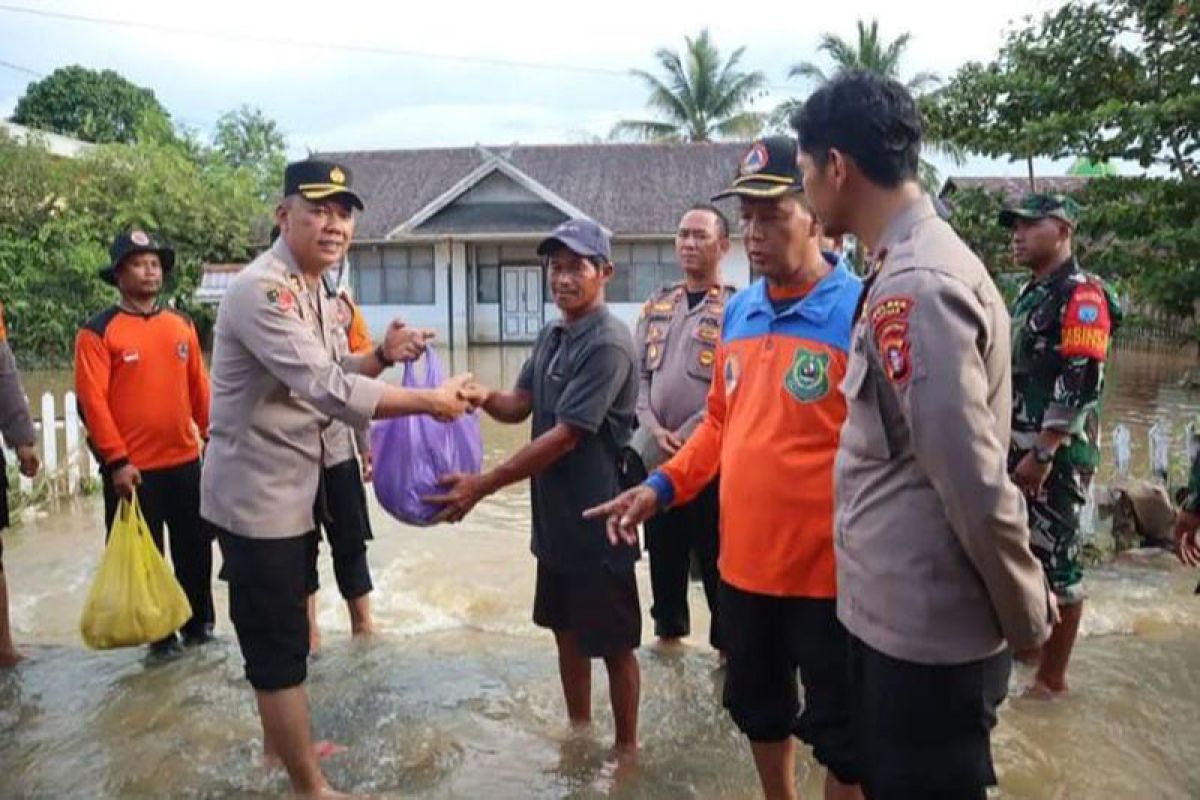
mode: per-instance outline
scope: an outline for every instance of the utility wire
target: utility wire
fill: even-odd
[[[629,70],[593,66],[558,64],[435,52],[344,42],[296,39],[232,31],[192,28],[119,18],[102,17],[40,9],[0,2],[0,12],[89,24],[217,39],[223,41],[234,40],[258,44],[266,44],[295,49],[320,49],[328,51],[434,60],[532,70],[574,73],[626,78],[632,77]],[[795,93],[797,87],[772,84],[766,87],[775,91]]]

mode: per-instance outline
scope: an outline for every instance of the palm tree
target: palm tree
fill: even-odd
[[[650,91],[647,106],[657,112],[658,120],[621,120],[614,127],[610,136],[656,141],[683,141],[704,142],[719,138],[750,138],[762,129],[765,116],[747,109],[760,94],[766,82],[766,76],[760,71],[745,72],[737,68],[746,48],[737,48],[724,63],[706,28],[695,38],[685,37],[686,46],[681,54],[664,48],[654,53],[665,75],[661,77],[642,70],[631,70],[632,74],[644,82]]]
[[[899,81],[900,63],[911,40],[911,33],[906,33],[887,43],[880,37],[878,21],[873,19],[869,24],[857,20],[857,43],[852,43],[837,35],[826,33],[821,36],[818,51],[827,55],[834,64],[834,74],[855,69],[865,70]],[[804,61],[792,65],[788,71],[788,78],[801,77],[819,84],[827,81],[832,76],[814,62]],[[931,72],[919,72],[902,83],[915,97],[935,88],[940,84],[939,75]],[[785,129],[794,112],[798,110],[803,101],[795,98],[783,101],[771,114],[768,123],[772,128]],[[920,166],[920,180],[927,190],[934,192],[938,190],[939,173],[932,163],[922,158]],[[946,154],[956,163],[961,163],[963,156],[961,152],[927,136],[927,145]]]
[[[860,20],[856,22],[858,38],[856,45],[834,34],[826,33],[822,35],[817,49],[830,57],[838,71],[861,69],[898,80],[900,62],[911,40],[911,33],[905,33],[887,44],[880,38],[878,21],[873,19],[869,25]],[[788,72],[788,77],[800,77],[823,83],[829,80],[826,72],[812,62],[805,61],[792,65]],[[919,72],[903,84],[912,94],[918,95],[929,89],[935,88],[940,82],[939,76],[931,72]]]

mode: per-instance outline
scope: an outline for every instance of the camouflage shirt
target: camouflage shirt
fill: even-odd
[[[1112,332],[1120,321],[1121,311],[1117,301],[1100,279],[1083,272],[1073,257],[1045,278],[1026,283],[1012,309],[1013,361],[1013,449],[1028,451],[1043,428],[1070,434],[1061,456],[1079,469],[1095,469],[1099,460],[1099,404]]]

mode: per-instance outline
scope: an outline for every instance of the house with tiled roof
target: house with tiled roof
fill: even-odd
[[[435,329],[452,346],[474,342],[531,342],[544,322],[558,314],[547,287],[547,274],[535,252],[536,244],[567,218],[589,217],[611,232],[616,270],[606,292],[611,309],[632,324],[647,296],[660,285],[680,279],[673,243],[677,220],[690,205],[707,200],[731,181],[747,143],[695,143],[653,144],[605,143],[589,144],[329,152],[314,155],[349,166],[367,207],[358,217],[346,278],[373,331],[380,334],[392,318]],[[722,267],[726,281],[745,287],[749,277],[747,259],[739,239]],[[200,291],[217,298],[225,270],[207,270]],[[732,222],[737,212],[733,203],[723,207]]]

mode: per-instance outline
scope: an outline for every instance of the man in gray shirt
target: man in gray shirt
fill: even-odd
[[[2,306],[0,306],[0,431],[8,445],[15,448],[21,474],[31,479],[39,471],[40,463],[35,447],[36,435],[13,353],[7,340],[7,333]],[[24,658],[13,645],[9,618],[7,587],[3,564],[3,540],[0,538],[0,669],[14,667]],[[0,450],[0,530],[9,527],[9,512],[7,500],[7,474],[3,452]]]
[[[636,752],[640,670],[634,650],[640,645],[641,614],[633,566],[640,553],[635,545],[608,543],[603,520],[583,520],[582,512],[619,492],[617,465],[620,450],[630,437],[637,395],[636,357],[629,329],[604,306],[604,286],[613,273],[608,237],[594,221],[583,219],[564,222],[537,249],[546,260],[551,288],[563,318],[543,327],[513,391],[490,391],[481,407],[500,422],[519,423],[532,415],[532,441],[508,460],[481,475],[452,474],[443,480],[447,492],[427,500],[447,506],[440,519],[458,522],[482,498],[520,480],[532,478],[533,553],[538,563],[533,622],[554,632],[564,693],[571,723],[582,724],[591,720],[591,658],[603,658],[609,677],[618,753],[623,756]]]

